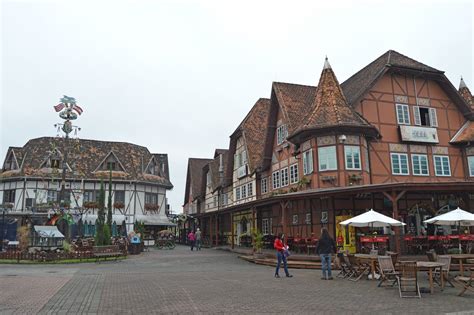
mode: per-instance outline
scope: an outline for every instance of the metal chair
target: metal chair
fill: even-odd
[[[433,280],[439,285],[441,285],[441,276],[443,275],[446,282],[450,284],[453,288],[454,286],[452,282],[451,283],[450,273],[449,275],[450,270],[451,260],[451,256],[447,255],[439,255],[437,259],[438,259],[437,262],[444,264],[444,266],[440,268],[435,270],[433,274]]]
[[[458,294],[458,296],[462,296],[467,290],[474,291],[474,268],[470,268],[471,272],[470,276],[467,277],[463,276],[457,276],[455,279],[456,282],[463,286],[461,291]]]
[[[381,278],[378,284],[378,288],[379,287],[386,281],[392,281],[392,286],[393,286],[398,282],[398,278],[396,277],[400,275],[400,273],[395,270],[392,259],[390,256],[378,256],[378,262]]]
[[[398,280],[399,292],[401,298],[406,297],[416,297],[421,298],[421,295],[417,279],[417,265],[416,261],[410,261],[406,262],[401,262],[400,266],[402,271],[401,276],[397,276]]]

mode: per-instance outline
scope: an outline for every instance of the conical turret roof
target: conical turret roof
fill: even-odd
[[[314,99],[312,108],[305,119],[302,127],[296,130],[289,138],[306,138],[309,134],[322,133],[339,129],[343,132],[351,131],[358,133],[366,134],[370,136],[378,136],[378,130],[368,122],[361,116],[347,103],[346,99],[332,68],[329,63],[327,56],[326,58]]]
[[[474,109],[474,99],[472,94],[464,81],[462,77],[461,78],[459,88],[459,92],[468,105],[470,106],[473,111]]]

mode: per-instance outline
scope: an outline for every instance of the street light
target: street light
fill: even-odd
[[[0,251],[3,251],[4,240],[5,232],[5,215],[7,211],[7,210],[4,206],[2,209],[2,226],[0,242]]]

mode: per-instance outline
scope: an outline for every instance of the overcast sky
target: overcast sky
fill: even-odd
[[[473,6],[471,1],[387,1],[382,5],[377,1],[336,2],[322,5],[312,1],[233,1],[234,5],[227,1],[58,1],[3,1],[1,8],[2,44],[0,154],[2,162],[9,146],[23,146],[29,139],[57,135],[53,125],[61,120],[52,108],[63,94],[75,97],[85,112],[76,122],[82,127],[80,138],[129,142],[145,146],[153,153],[169,153],[171,180],[175,187],[167,196],[174,212],[182,212],[188,157],[211,158],[215,148],[228,148],[229,137],[259,97],[270,97],[272,80],[311,85],[317,84],[327,54],[340,83],[389,49],[393,49],[428,65],[444,71],[453,84],[458,87],[461,74],[473,91]]]

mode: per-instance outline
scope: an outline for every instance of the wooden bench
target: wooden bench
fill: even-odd
[[[119,250],[119,246],[117,245],[109,245],[107,246],[93,246],[92,250],[93,254],[93,257],[95,257],[97,262],[98,262],[100,258],[104,258],[104,260],[107,260],[107,258],[115,258],[116,261],[118,257],[123,256],[123,253]]]

